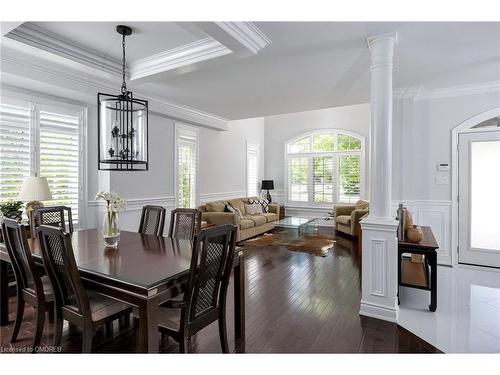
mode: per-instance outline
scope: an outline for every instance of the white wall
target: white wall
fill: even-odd
[[[357,133],[365,137],[365,167],[367,172],[369,169],[369,144],[370,122],[370,104],[354,105],[280,115],[265,117],[265,178],[275,180],[275,190],[272,194],[274,200],[278,202],[284,202],[284,181],[285,177],[284,154],[284,144],[290,139],[301,134],[312,130],[327,129],[342,129]],[[366,173],[365,182],[365,196],[368,197],[369,179],[368,173]]]
[[[464,94],[444,97],[412,98],[398,99],[394,101],[393,142],[393,177],[392,181],[393,211],[400,201],[411,210],[416,224],[431,226],[440,247],[438,251],[438,262],[442,264],[452,264],[456,253],[456,243],[453,237],[453,228],[458,218],[452,218],[451,168],[457,168],[452,164],[452,153],[457,151],[452,143],[452,129],[468,119],[483,112],[500,107],[500,92],[477,93],[468,95]],[[450,163],[450,172],[437,171],[438,163]],[[437,184],[436,177],[447,178],[449,183]]]

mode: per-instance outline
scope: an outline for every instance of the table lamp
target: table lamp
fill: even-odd
[[[262,190],[267,190],[267,199],[271,204],[271,196],[269,192],[269,190],[273,190],[274,188],[274,181],[272,180],[262,180],[261,187]]]
[[[19,193],[18,198],[20,201],[27,202],[25,208],[30,224],[31,224],[32,213],[35,208],[43,207],[42,201],[51,200],[52,198],[47,179],[46,177],[34,177],[25,177]]]

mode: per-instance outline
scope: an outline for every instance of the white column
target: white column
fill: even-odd
[[[370,157],[370,212],[368,217],[361,222],[362,234],[362,294],[360,314],[395,322],[398,318],[397,289],[397,229],[398,223],[391,215],[392,126],[392,75],[394,46],[397,42],[397,33],[391,33],[371,37],[367,40],[371,55],[371,112]]]

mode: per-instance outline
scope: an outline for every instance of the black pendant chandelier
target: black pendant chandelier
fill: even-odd
[[[98,93],[98,170],[132,171],[141,170],[148,170],[148,101],[134,98],[132,92],[126,89],[125,37],[132,34],[132,30],[129,26],[118,25],[115,30],[122,35],[122,79],[121,93],[117,95]]]

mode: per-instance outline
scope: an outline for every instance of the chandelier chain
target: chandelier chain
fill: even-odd
[[[122,38],[122,83],[121,92],[124,96],[127,92],[126,81],[126,71],[125,52],[125,35],[123,35]]]

